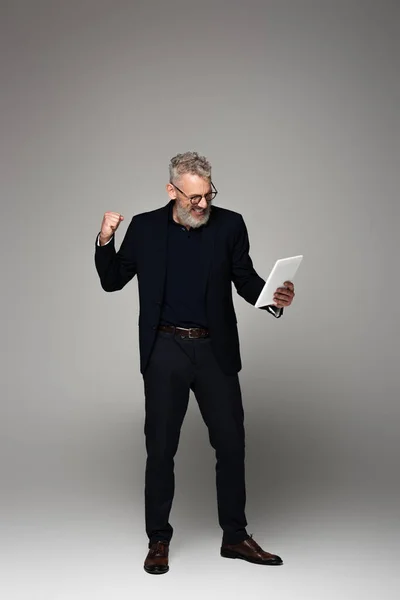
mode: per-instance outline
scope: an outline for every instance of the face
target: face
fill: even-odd
[[[170,198],[175,200],[175,204],[173,210],[174,218],[183,225],[187,227],[197,228],[206,223],[209,219],[211,208],[211,202],[207,202],[203,196],[201,200],[198,204],[192,205],[189,198],[198,195],[204,196],[212,191],[212,189],[210,181],[194,174],[186,173],[180,177],[176,184],[184,194],[180,192],[171,184],[167,184],[167,190]]]

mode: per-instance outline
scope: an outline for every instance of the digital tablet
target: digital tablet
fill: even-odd
[[[280,259],[277,260],[269,275],[263,288],[256,302],[255,306],[256,308],[263,307],[267,305],[275,304],[273,297],[277,288],[282,287],[285,281],[292,281],[295,274],[302,260],[303,255],[296,256]]]

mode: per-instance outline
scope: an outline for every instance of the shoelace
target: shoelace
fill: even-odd
[[[253,538],[253,534],[250,534],[250,538],[251,538],[252,545],[257,551],[262,552],[264,551],[262,549]]]
[[[157,542],[156,542],[154,547],[150,550],[150,556],[155,557],[162,557],[166,555],[166,551],[167,545],[165,542],[159,541]]]

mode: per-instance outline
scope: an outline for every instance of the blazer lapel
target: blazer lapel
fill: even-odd
[[[154,279],[157,280],[158,296],[162,299],[166,275],[167,259],[168,223],[169,207],[170,203],[169,203],[154,213],[155,218],[150,235],[153,240],[153,255],[152,266]]]
[[[203,257],[204,279],[206,287],[206,293],[207,290],[212,261],[214,255],[215,239],[218,228],[218,223],[216,214],[211,211],[210,217],[208,223],[204,227],[202,234],[202,247]]]

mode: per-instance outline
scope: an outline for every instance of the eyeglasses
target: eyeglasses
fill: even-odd
[[[202,196],[203,195],[197,195],[189,196],[185,193],[179,188],[171,182],[170,182],[173,187],[181,193],[190,201],[192,205],[196,205],[200,203],[203,197],[204,197],[207,203],[211,202],[216,196],[218,192],[213,183],[211,181],[211,185],[213,189],[213,191],[206,194]]]

